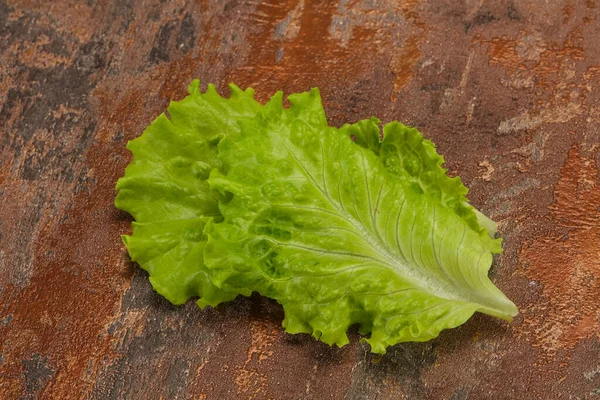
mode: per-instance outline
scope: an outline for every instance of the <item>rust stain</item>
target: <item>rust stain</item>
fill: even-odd
[[[419,14],[417,10],[420,5],[421,5],[422,1],[420,0],[401,0],[396,2],[403,15],[405,19],[412,22],[418,26],[422,26],[423,24],[420,18]]]
[[[563,20],[563,24],[567,24],[575,9],[572,5],[567,5],[563,7],[563,16],[564,16]]]
[[[170,63],[166,66],[165,71],[162,75],[164,79],[163,83],[160,88],[159,95],[165,99],[172,100],[179,100],[185,92],[182,90],[195,78],[194,73],[203,56],[193,57],[186,55],[183,58]]]
[[[112,91],[103,88],[95,90],[94,97],[98,99],[102,124],[96,139],[106,141],[113,137],[120,130],[125,132],[130,137],[139,133],[139,116],[143,115],[144,99],[144,93],[143,89],[133,88],[127,91],[123,94],[120,90]]]
[[[391,68],[394,73],[395,77],[393,82],[394,86],[394,93],[392,96],[392,101],[396,101],[399,91],[406,86],[412,77],[412,71],[414,66],[419,60],[421,55],[419,49],[419,47],[423,40],[423,37],[413,36],[408,39],[397,56],[392,59]]]
[[[505,35],[501,37],[495,37],[488,41],[481,40],[483,43],[488,45],[488,54],[491,64],[499,64],[506,68],[514,69],[519,65],[520,59],[516,51],[516,47],[517,41]],[[479,42],[480,37],[476,35],[475,40]]]
[[[400,90],[408,84],[412,77],[413,68],[420,59],[421,55],[419,48],[424,41],[428,27],[421,21],[417,10],[421,3],[419,0],[406,0],[400,2],[399,7],[405,19],[413,24],[413,33],[406,40],[401,48],[394,52],[390,66],[395,76],[393,81],[394,89],[391,99],[395,103]]]
[[[243,67],[235,69],[229,74],[229,80],[238,82],[243,86],[258,87],[257,96],[263,102],[277,90],[283,89],[287,92],[306,90],[317,85],[325,92],[334,88],[339,91],[364,79],[370,79],[378,61],[385,60],[394,76],[389,91],[395,96],[410,81],[413,68],[420,58],[419,46],[424,40],[426,32],[425,25],[420,21],[417,11],[420,1],[388,3],[378,6],[359,1],[336,4],[335,2],[307,0],[300,2],[262,2],[252,19],[258,28],[248,40],[255,45],[250,52],[251,56]],[[404,33],[400,39],[395,38],[400,31]]]
[[[584,58],[583,35],[580,29],[575,29],[568,34],[564,43],[560,44],[554,43],[549,46],[546,51],[541,53],[539,64],[535,68],[537,74],[544,76],[545,75],[549,75],[567,67],[569,67],[564,63],[568,60],[576,61],[585,59]]]
[[[255,23],[259,28],[249,41],[256,46],[251,50],[252,57],[243,68],[232,71],[230,80],[237,82],[244,86],[251,86],[260,89],[256,97],[265,102],[275,91],[285,88],[289,91],[310,89],[306,85],[316,86],[326,70],[337,75],[341,79],[348,78],[348,74],[357,73],[350,70],[346,60],[351,52],[330,38],[328,30],[337,7],[333,2],[306,1],[301,9],[296,9],[296,2],[276,3],[262,2],[256,11]],[[273,40],[277,35],[276,28],[290,16],[292,20],[286,28],[295,32],[287,34],[292,40]],[[284,31],[283,38],[287,35]]]
[[[486,45],[490,64],[500,65],[512,74],[521,71],[525,71],[535,74],[538,85],[547,85],[554,81],[554,74],[568,67],[566,61],[573,61],[584,60],[583,36],[580,29],[573,29],[567,36],[563,43],[547,42],[540,38],[539,34],[520,31],[517,39],[506,35],[486,39],[479,35],[474,36],[474,42]]]
[[[534,336],[534,345],[541,347],[547,355],[553,356],[561,349],[572,350],[581,340],[595,336],[600,338],[600,322],[597,303],[589,299],[600,299],[600,260],[598,256],[600,249],[600,180],[596,163],[593,156],[583,156],[575,145],[569,153],[567,161],[561,171],[561,177],[555,188],[555,203],[550,207],[551,217],[556,223],[556,231],[554,235],[540,238],[524,246],[520,255],[520,260],[528,265],[525,275],[530,279],[542,285],[542,295],[544,300],[526,306],[522,311],[525,318],[524,327],[525,334]]]
[[[260,395],[264,395],[267,384],[267,376],[259,371],[253,364],[259,365],[265,360],[273,354],[272,346],[279,332],[279,328],[263,321],[251,321],[250,327],[251,339],[251,343],[247,353],[247,357],[242,367],[240,367],[234,380],[237,386],[239,392],[249,399],[253,399]]]

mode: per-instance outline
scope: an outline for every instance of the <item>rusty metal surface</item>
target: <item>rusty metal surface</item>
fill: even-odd
[[[591,399],[600,397],[600,159],[600,2],[589,0],[535,1],[442,0],[158,1],[56,1],[0,0],[0,399],[114,399],[128,398],[202,399]],[[386,121],[397,119],[416,126],[437,144],[452,174],[459,174],[470,189],[471,202],[499,222],[505,250],[495,261],[491,277],[522,311],[511,324],[481,315],[427,343],[396,345],[383,357],[371,355],[354,330],[351,344],[341,349],[331,348],[304,335],[290,336],[281,330],[282,310],[275,302],[256,296],[202,311],[192,304],[176,308],[153,292],[145,274],[130,262],[118,236],[130,230],[130,218],[113,208],[114,186],[130,159],[124,143],[137,136],[170,101],[184,96],[187,83],[197,77],[224,90],[228,81],[255,88],[261,101],[280,88],[289,93],[320,86],[330,122],[337,125],[375,115]]]

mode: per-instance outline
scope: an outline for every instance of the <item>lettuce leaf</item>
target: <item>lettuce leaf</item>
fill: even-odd
[[[211,217],[219,218],[218,204],[219,194],[211,190],[206,180],[213,169],[227,170],[217,155],[217,145],[223,136],[238,130],[237,119],[244,117],[253,117],[262,106],[253,98],[255,92],[251,89],[243,91],[234,85],[230,85],[231,99],[223,99],[216,91],[213,85],[209,85],[205,94],[199,91],[199,81],[195,80],[188,86],[189,96],[179,102],[172,102],[168,109],[169,117],[163,113],[152,123],[140,137],[128,143],[127,147],[134,156],[123,177],[117,183],[118,194],[115,201],[116,207],[129,213],[135,218],[132,235],[122,237],[132,259],[148,272],[154,289],[174,304],[183,304],[191,297],[200,297],[197,304],[202,307],[234,299],[239,294],[251,294],[249,290],[233,291],[226,287],[218,288],[213,284],[203,263],[203,254],[206,238],[203,231],[206,223]]]
[[[395,122],[385,125],[381,136],[376,118],[339,128],[328,127],[318,90],[289,96],[291,106],[285,109],[279,92],[263,107],[254,100],[251,88],[244,92],[233,85],[231,99],[220,98],[212,86],[202,95],[195,80],[186,99],[169,107],[170,120],[163,114],[141,136],[128,145],[135,158],[118,184],[117,207],[131,213],[135,218],[133,235],[123,237],[132,258],[148,271],[154,288],[176,305],[197,296],[199,306],[212,305],[254,292],[276,299],[285,309],[284,326],[289,333],[307,332],[328,344],[345,345],[348,341],[346,332],[351,324],[359,324],[361,334],[367,334],[373,352],[384,353],[387,346],[404,341],[425,341],[437,336],[441,330],[461,325],[477,310],[509,321],[518,310],[486,277],[494,254],[501,251],[500,239],[494,239],[495,225],[466,202],[467,190],[458,178],[448,178],[433,145],[416,130]]]

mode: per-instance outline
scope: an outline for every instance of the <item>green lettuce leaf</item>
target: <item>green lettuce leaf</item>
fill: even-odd
[[[262,106],[253,98],[254,92],[251,88],[244,91],[230,84],[231,96],[228,100],[219,96],[213,85],[209,85],[205,94],[199,91],[199,80],[194,80],[188,89],[190,95],[180,102],[172,102],[168,109],[169,117],[162,113],[139,138],[129,142],[127,147],[134,156],[123,177],[118,182],[116,187],[119,191],[115,201],[116,207],[129,213],[135,218],[132,235],[123,237],[132,260],[137,262],[148,272],[154,289],[174,304],[183,304],[191,297],[200,297],[198,304],[202,307],[234,299],[240,293],[250,295],[249,290],[235,291],[226,287],[218,288],[213,284],[203,263],[203,254],[206,238],[203,232],[208,217],[219,217],[218,204],[219,194],[211,191],[206,180],[213,169],[227,170],[217,155],[217,145],[223,136],[238,130],[237,119],[244,117],[253,117]]]
[[[243,92],[233,85],[231,99],[221,98],[212,87],[202,95],[195,80],[186,99],[169,107],[170,120],[163,114],[141,136],[128,145],[135,158],[118,184],[117,207],[131,213],[135,219],[133,235],[123,237],[132,258],[148,271],[154,288],[176,305],[197,296],[199,306],[214,305],[255,291],[279,301],[285,309],[284,325],[289,333],[307,332],[329,344],[347,344],[346,331],[351,324],[359,324],[374,352],[384,353],[387,346],[404,341],[425,341],[438,335],[441,330],[463,324],[476,310],[510,320],[517,308],[486,277],[494,254],[501,251],[499,239],[494,239],[495,225],[466,202],[467,190],[458,178],[448,178],[432,143],[423,139],[418,131],[398,123],[387,124],[380,135],[377,118],[336,129],[328,126],[317,90],[289,97],[291,108],[284,109],[280,92],[263,108],[253,99],[252,89]]]
[[[289,96],[291,107],[284,110],[280,92],[254,118],[240,121],[240,130],[224,138],[219,145],[219,157],[232,167],[226,174],[214,169],[209,179],[211,187],[232,199],[218,204],[225,221],[207,224],[208,243],[205,250],[205,260],[215,284],[250,289],[281,302],[285,311],[284,325],[289,333],[307,332],[329,344],[343,345],[348,342],[346,331],[351,324],[360,324],[361,334],[372,333],[368,339],[374,352],[384,352],[387,346],[404,341],[425,341],[437,336],[441,330],[463,324],[476,310],[508,320],[517,313],[516,307],[487,278],[493,252],[500,251],[499,241],[493,239],[479,226],[474,212],[465,213],[464,188],[459,180],[447,178],[440,167],[441,162],[432,145],[415,130],[396,123],[385,125],[383,142],[365,147],[356,146],[348,136],[327,125],[318,93],[314,89],[311,93]],[[393,154],[411,154],[399,160]],[[379,145],[380,158],[373,151]]]

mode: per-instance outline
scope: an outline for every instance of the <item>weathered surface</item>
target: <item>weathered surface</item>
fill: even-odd
[[[333,399],[543,399],[600,397],[600,178],[598,172],[600,141],[600,4],[593,0],[453,1],[383,0],[218,1],[0,1],[0,349],[0,399],[34,398]],[[437,144],[452,173],[458,173],[470,189],[472,203],[499,221],[506,252],[496,260],[492,275],[497,285],[519,306],[521,313],[511,324],[481,315],[427,343],[397,345],[381,358],[371,355],[354,332],[350,346],[334,349],[303,335],[285,335],[280,327],[283,312],[276,303],[256,296],[202,311],[192,304],[174,308],[152,291],[145,274],[129,261],[118,235],[130,231],[130,218],[113,208],[114,185],[130,159],[124,143],[138,135],[196,77],[225,89],[227,81],[256,88],[261,101],[280,88],[290,93],[320,86],[331,123],[338,124],[375,115],[386,121],[397,119],[416,126]]]

